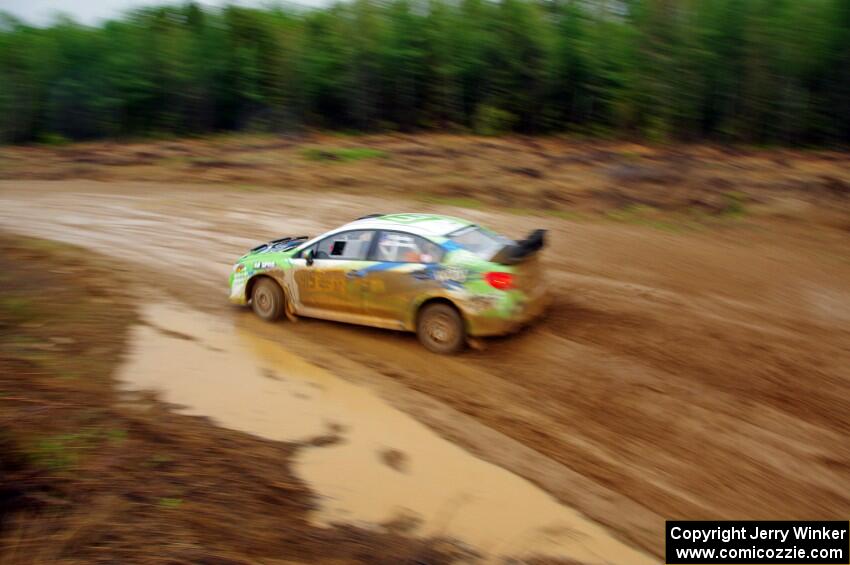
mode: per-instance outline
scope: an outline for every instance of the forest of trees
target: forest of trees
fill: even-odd
[[[564,132],[634,137],[652,140],[714,140],[727,142],[843,145],[850,141],[850,0],[355,0],[317,9],[290,7],[210,9],[188,4],[142,9],[93,27],[60,18],[48,27],[34,27],[0,13],[0,141],[16,142],[146,135],[182,135],[234,130],[292,132],[307,128],[358,130],[432,130],[540,134]]]

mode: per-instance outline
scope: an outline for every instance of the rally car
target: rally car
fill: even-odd
[[[234,264],[230,278],[230,300],[237,304],[250,304],[259,317],[270,322],[284,315],[294,320],[300,315],[391,329],[416,332],[421,343],[431,351],[450,354],[463,348],[469,338],[507,334],[528,323],[544,309],[546,292],[537,254],[545,243],[545,230],[536,230],[525,239],[517,242],[473,223],[453,217],[413,213],[368,215],[316,237],[301,236],[280,238],[255,247]]]

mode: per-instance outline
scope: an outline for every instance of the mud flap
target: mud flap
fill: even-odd
[[[298,316],[295,314],[290,300],[286,299],[285,302],[285,306],[284,310],[287,318],[290,322],[295,323],[299,320]]]

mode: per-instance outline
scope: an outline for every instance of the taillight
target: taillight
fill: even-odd
[[[483,275],[484,280],[493,287],[499,290],[508,290],[514,287],[514,278],[511,273],[501,272],[488,272]]]

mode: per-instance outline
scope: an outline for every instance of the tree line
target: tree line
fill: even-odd
[[[507,132],[630,136],[654,140],[709,140],[761,143],[846,144],[850,139],[850,0],[355,0],[314,9],[281,6],[260,9],[232,6],[216,9],[189,4],[144,8],[92,27],[61,17],[46,27],[35,27],[6,15],[0,16],[0,141],[15,142],[160,134],[183,135],[239,130],[289,132],[307,128],[359,130],[453,130],[492,134]]]

